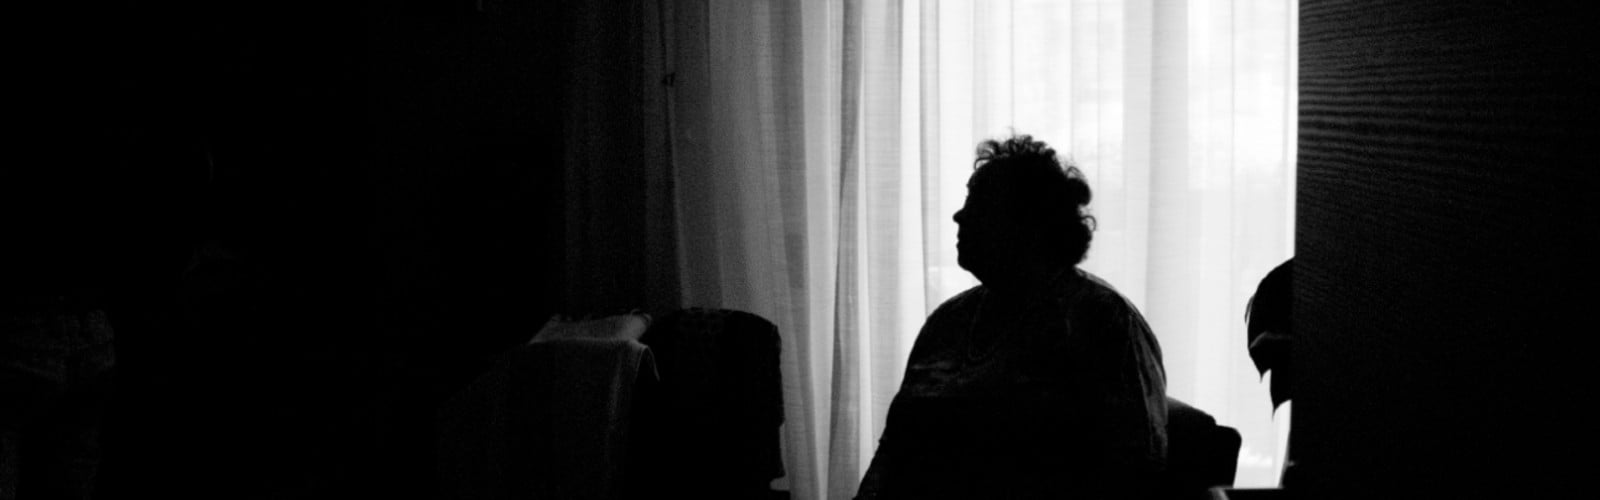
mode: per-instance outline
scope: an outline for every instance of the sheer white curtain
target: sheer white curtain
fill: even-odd
[[[1017,131],[1050,143],[1087,173],[1099,226],[1084,268],[1107,279],[1142,309],[1163,344],[1170,394],[1204,409],[1245,435],[1237,485],[1272,485],[1277,479],[1278,442],[1267,394],[1244,349],[1243,308],[1258,279],[1292,253],[1295,114],[1295,2],[1282,0],[1089,0],[795,1],[687,0],[660,2],[662,68],[674,76],[668,106],[669,147],[675,179],[684,304],[744,309],[774,320],[784,334],[785,445],[789,488],[799,499],[850,498],[869,460],[919,326],[937,304],[976,282],[955,264],[953,212],[962,204],[976,143]]]

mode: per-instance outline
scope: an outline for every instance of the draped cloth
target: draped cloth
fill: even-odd
[[[595,322],[566,323],[551,321],[532,342],[508,352],[485,373],[446,403],[440,414],[440,458],[442,498],[467,499],[544,498],[579,499],[616,499],[633,497],[639,467],[634,440],[638,396],[652,388],[658,379],[653,353],[636,339],[619,335],[637,335],[631,321],[608,320],[603,323],[622,328],[609,334],[596,334]],[[561,332],[583,334],[562,336]]]

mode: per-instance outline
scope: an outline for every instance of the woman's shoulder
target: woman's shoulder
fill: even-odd
[[[978,304],[980,299],[987,291],[983,285],[979,284],[957,294],[946,300],[942,303],[931,313],[930,318],[937,316],[956,312],[974,307]]]
[[[1070,278],[1066,281],[1067,285],[1062,288],[1066,296],[1076,299],[1104,300],[1110,297],[1120,296],[1119,292],[1108,282],[1099,276],[1080,268],[1074,268],[1069,271]]]
[[[1095,274],[1076,268],[1078,279],[1075,286],[1070,287],[1069,299],[1072,303],[1071,310],[1102,316],[1140,315],[1136,307],[1119,291],[1110,283]]]
[[[981,301],[981,297],[988,291],[981,285],[977,285],[962,292],[946,300],[933,310],[925,321],[918,339],[919,344],[927,343],[933,338],[943,338],[957,330],[964,330],[969,324]]]

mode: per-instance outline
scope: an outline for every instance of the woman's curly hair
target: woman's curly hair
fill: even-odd
[[[1057,159],[1057,153],[1044,142],[1035,140],[1029,135],[1014,135],[1006,140],[986,140],[978,146],[974,169],[995,180],[1009,185],[1019,209],[1016,213],[1024,227],[1036,227],[1044,255],[1075,266],[1085,258],[1097,221],[1086,209],[1093,195],[1082,172],[1069,162]]]

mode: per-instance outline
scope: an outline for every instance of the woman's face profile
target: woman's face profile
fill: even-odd
[[[1007,185],[980,169],[974,173],[968,183],[968,194],[962,208],[955,213],[954,219],[958,226],[958,263],[981,281],[985,281],[998,270],[1022,257],[1021,247],[1025,245],[1022,229],[1018,225],[1019,219],[1016,215]]]

